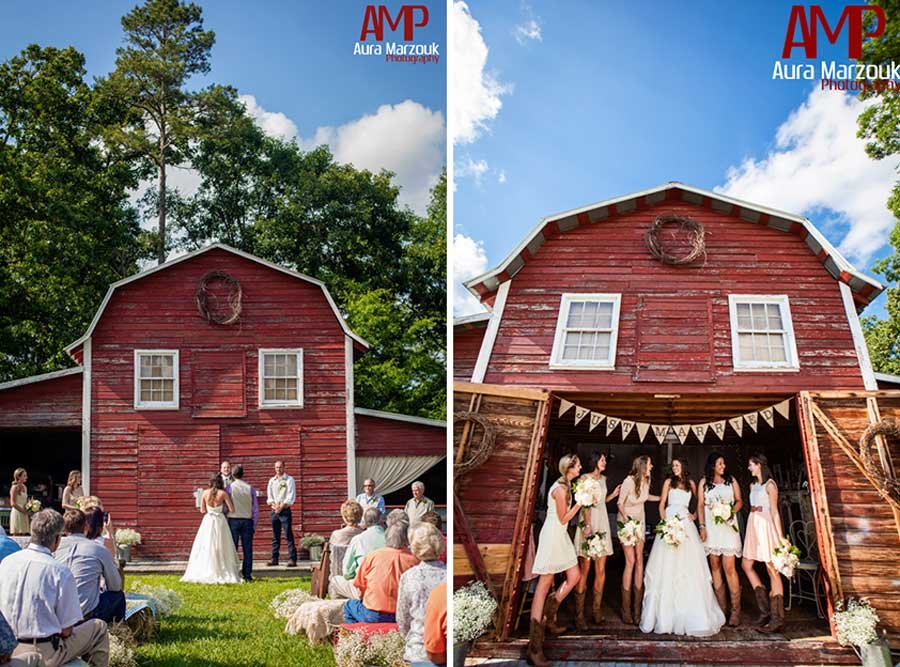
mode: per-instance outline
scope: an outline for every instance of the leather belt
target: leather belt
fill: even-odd
[[[60,636],[57,633],[48,637],[40,638],[17,638],[17,642],[24,644],[36,644],[47,643],[52,642],[58,640]]]

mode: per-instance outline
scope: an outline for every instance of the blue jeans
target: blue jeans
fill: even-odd
[[[285,537],[288,547],[289,556],[290,560],[296,562],[297,558],[297,553],[292,528],[292,513],[290,507],[285,507],[278,513],[271,511],[271,523],[273,532],[272,549],[272,560],[277,563],[279,559],[281,536],[282,528],[284,529]]]
[[[102,593],[101,592],[98,604],[91,613],[92,618],[99,619],[109,623],[116,621],[124,621],[126,612],[126,599],[123,591],[107,591]]]
[[[357,599],[351,599],[346,602],[344,606],[344,619],[345,623],[395,623],[395,614],[369,610],[363,604],[361,600]]]
[[[252,548],[254,531],[253,520],[240,518],[228,518],[228,523],[236,550],[240,540],[242,549],[242,566],[241,570],[243,578],[247,579],[251,578],[252,572]]]

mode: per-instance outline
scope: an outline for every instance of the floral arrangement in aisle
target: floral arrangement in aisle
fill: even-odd
[[[583,540],[581,545],[582,555],[592,559],[601,557],[606,554],[605,547],[605,542],[606,532],[596,532],[587,537]]]
[[[380,634],[365,636],[361,633],[341,630],[338,636],[334,649],[335,664],[339,667],[404,667],[406,664],[403,658],[405,647],[405,641],[402,635],[396,631]]]
[[[602,486],[599,480],[590,475],[584,475],[577,480],[572,486],[575,502],[583,507],[591,507],[605,502],[605,494]]]
[[[850,598],[845,607],[841,599],[837,603],[833,619],[838,641],[843,646],[863,647],[876,642],[879,638],[877,632],[877,626],[880,620],[874,608],[865,600]]]
[[[304,589],[296,588],[286,590],[276,595],[269,606],[277,618],[286,620],[290,619],[301,605],[317,598]]]
[[[714,500],[709,497],[704,505],[709,509],[715,523],[729,525],[735,532],[739,532],[739,528],[736,520],[736,516],[734,511],[735,501],[725,501],[724,499]]]
[[[683,542],[686,536],[684,526],[681,517],[676,515],[668,519],[659,521],[654,529],[655,534],[667,544],[677,547]]]
[[[81,511],[86,512],[91,509],[98,508],[103,509],[102,501],[96,496],[90,495],[92,496],[83,496],[75,499],[75,504]]]
[[[41,511],[42,505],[40,501],[32,497],[29,497],[24,506],[25,511],[30,514],[35,514]]]
[[[155,586],[144,584],[139,581],[135,581],[131,587],[132,592],[142,595],[150,599],[154,603],[157,616],[160,619],[175,613],[183,604],[183,600],[180,595],[173,590],[161,585]]]
[[[116,531],[115,537],[117,545],[125,547],[126,546],[132,546],[141,544],[141,534],[133,529],[124,528]]]
[[[113,623],[108,626],[109,648],[109,667],[137,667],[135,655],[136,640],[132,632],[126,624],[122,623]]]
[[[303,536],[300,540],[301,547],[308,549],[311,547],[320,546],[324,545],[326,539],[322,536],[317,534],[311,534],[309,535]]]
[[[772,557],[772,565],[777,571],[786,577],[790,578],[793,576],[794,570],[799,563],[800,551],[797,547],[791,544],[789,540],[785,539],[773,550]]]
[[[644,538],[643,531],[643,526],[641,522],[628,516],[625,522],[617,521],[617,535],[620,542],[623,546],[634,546]]]
[[[482,635],[490,626],[497,608],[497,602],[486,587],[483,582],[477,581],[457,590],[453,595],[453,639],[455,644],[466,643],[473,641]]]

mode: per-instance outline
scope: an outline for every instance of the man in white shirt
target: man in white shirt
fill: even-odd
[[[292,515],[291,508],[296,498],[296,488],[294,479],[284,472],[284,462],[279,460],[275,462],[275,475],[269,481],[267,487],[267,503],[271,509],[271,523],[273,532],[272,549],[272,557],[268,565],[278,565],[282,529],[284,530],[286,542],[288,546],[289,556],[288,567],[297,567],[297,554],[292,527]]]
[[[14,651],[14,656],[36,652],[41,654],[47,667],[57,667],[79,657],[96,667],[109,667],[109,643],[106,623],[98,619],[91,619],[81,623],[83,617],[79,601],[76,583],[71,571],[53,558],[52,553],[59,545],[64,526],[63,517],[53,509],[47,509],[35,514],[31,521],[31,542],[27,548],[9,556],[0,563],[0,609],[20,643]]]
[[[419,481],[414,481],[411,487],[413,497],[405,504],[405,510],[409,518],[409,523],[411,528],[415,526],[421,519],[424,514],[434,509],[434,502],[424,496],[425,486],[423,482]]]
[[[256,491],[252,486],[243,480],[243,466],[237,463],[233,469],[233,480],[225,489],[231,498],[234,506],[234,511],[229,513],[227,520],[236,549],[240,540],[242,548],[242,577],[244,581],[252,581],[252,553],[253,537],[258,521],[259,512]]]

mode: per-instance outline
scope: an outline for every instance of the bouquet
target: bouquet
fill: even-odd
[[[857,600],[850,597],[845,608],[842,600],[837,602],[833,619],[838,641],[843,646],[861,647],[874,643],[878,638],[876,627],[880,619],[876,612],[866,600]]]
[[[677,547],[684,541],[686,535],[681,517],[676,515],[668,519],[660,521],[655,527],[654,532],[667,544]]]
[[[115,540],[118,546],[131,546],[141,544],[141,534],[134,530],[125,528],[116,531]]]
[[[626,522],[617,521],[617,535],[620,542],[623,546],[635,546],[639,541],[643,540],[643,526],[640,521],[627,517]]]
[[[498,604],[482,582],[474,582],[454,592],[453,597],[453,643],[466,643],[474,640],[483,634],[492,623],[493,616]]]
[[[574,500],[580,505],[584,507],[591,507],[601,503],[605,503],[605,494],[599,480],[589,475],[584,475],[573,484]]]
[[[403,658],[406,646],[405,638],[395,630],[382,634],[371,634],[367,636],[360,632],[351,632],[347,630],[340,630],[334,649],[335,664],[339,667],[363,667],[367,666],[388,667],[402,667],[407,664]]]
[[[582,555],[592,559],[601,557],[606,555],[605,545],[604,541],[606,534],[605,532],[598,532],[592,534],[584,539],[581,545]]]
[[[26,512],[30,514],[35,514],[41,510],[42,506],[40,501],[32,497],[27,500],[24,506]]]
[[[714,500],[711,498],[706,501],[706,507],[709,509],[715,523],[720,524],[728,524],[735,532],[739,532],[739,528],[735,519],[735,514],[734,509],[735,505],[735,501],[726,501],[722,499]]]
[[[773,550],[772,557],[772,565],[778,572],[789,578],[793,576],[794,569],[799,563],[800,550],[785,539]]]
[[[83,496],[75,499],[75,504],[81,511],[86,512],[91,509],[96,507],[97,508],[103,509],[102,501],[96,496]]]
[[[183,598],[175,591],[162,585],[149,585],[137,580],[131,587],[132,592],[139,594],[149,599],[155,606],[155,612],[160,619],[170,615],[179,610],[183,604]]]

